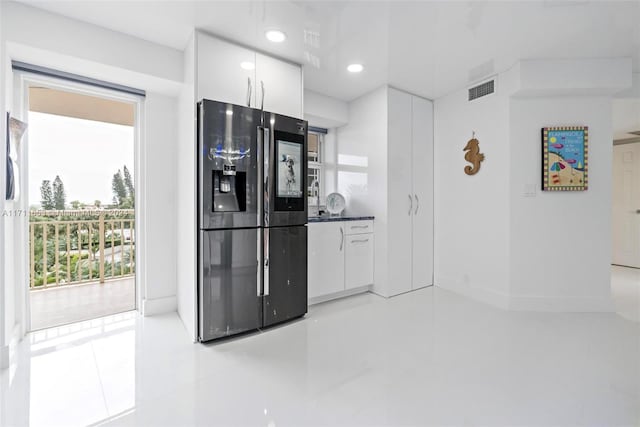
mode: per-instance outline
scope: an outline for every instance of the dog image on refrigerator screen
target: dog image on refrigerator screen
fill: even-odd
[[[300,145],[283,141],[279,141],[279,151],[280,159],[278,167],[279,173],[278,191],[277,192],[279,197],[299,197],[302,191],[300,171]]]

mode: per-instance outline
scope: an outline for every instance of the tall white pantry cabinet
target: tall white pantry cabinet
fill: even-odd
[[[262,104],[262,88],[264,84],[264,110],[298,118],[303,118],[303,73],[300,65],[266,55],[245,46],[238,45],[196,30],[185,50],[184,57],[184,82],[179,99],[179,138],[176,163],[178,179],[177,186],[178,199],[176,205],[178,263],[176,276],[178,313],[191,337],[196,341],[197,337],[196,262],[197,258],[196,235],[197,231],[196,212],[196,103],[203,98],[260,108]],[[253,63],[252,68],[245,63]]]
[[[431,101],[389,87],[387,102],[388,115],[387,152],[387,231],[386,236],[388,253],[387,262],[387,280],[373,289],[385,296],[391,296],[417,289],[433,284],[433,105]],[[376,264],[385,261],[376,259]]]

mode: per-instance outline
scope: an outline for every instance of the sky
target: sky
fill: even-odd
[[[134,177],[134,127],[34,112],[29,112],[28,124],[29,188],[29,205],[39,205],[41,200],[40,187],[43,180],[53,181],[58,174],[65,186],[67,206],[71,201],[78,200],[84,203],[90,204],[99,199],[103,205],[112,203],[113,194],[111,188],[111,182],[114,174],[125,165]]]

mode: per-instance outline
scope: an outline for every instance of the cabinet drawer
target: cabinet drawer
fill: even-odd
[[[373,284],[374,276],[374,236],[371,232],[366,234],[352,235],[346,237],[345,267],[345,289],[355,288]]]
[[[374,229],[372,220],[362,220],[358,221],[345,221],[344,224],[346,230],[346,234],[349,235],[368,233],[373,233]]]

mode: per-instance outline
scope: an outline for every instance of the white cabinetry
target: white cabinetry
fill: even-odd
[[[389,296],[431,285],[433,273],[433,109],[431,101],[389,88],[388,95],[388,230],[387,240],[388,246],[388,277],[384,294]]]
[[[369,285],[373,285],[374,273],[374,247],[373,220],[363,221],[343,221],[312,223],[308,224],[308,245],[309,249],[308,264],[308,299],[313,303],[347,295],[354,292],[367,290]]]
[[[256,85],[256,108],[261,108],[262,95],[261,90],[263,83],[265,88],[264,101],[264,110],[274,112],[293,117],[301,118],[303,114],[302,109],[303,90],[302,83],[302,71],[300,66],[289,63],[258,53],[256,55],[256,75],[255,79]]]
[[[388,238],[387,243],[388,251],[389,277],[387,283],[387,295],[395,295],[412,290],[412,243],[412,218],[413,214],[412,167],[412,130],[411,97],[399,91],[389,90],[388,99],[388,143],[387,166],[389,171],[387,200],[388,212]]]
[[[308,299],[344,290],[345,259],[344,252],[344,229],[343,222],[329,222],[325,223],[308,223]]]
[[[197,41],[197,100],[204,98],[257,108],[262,108],[262,88],[264,84],[264,110],[294,117],[303,117],[302,104],[302,70],[301,66],[258,53],[251,49],[202,33],[196,33]],[[247,64],[253,64],[254,69],[247,69]]]
[[[353,186],[349,181],[353,172],[338,173],[338,186],[348,197],[348,204],[356,213],[367,212],[376,216],[375,244],[375,274],[373,292],[388,297],[433,284],[433,105],[430,101],[390,87],[383,87],[349,103],[350,122],[338,130],[338,156],[343,155],[366,159],[368,163],[357,170],[363,184]]]
[[[255,82],[255,70],[245,70],[239,64],[246,63],[255,64],[255,52],[251,50],[205,34],[197,33],[197,94],[198,100],[205,98],[240,105],[247,105],[249,81]],[[251,92],[251,101],[255,103],[255,87]]]
[[[411,238],[412,244],[412,290],[433,284],[433,261],[434,257],[433,246],[433,122],[433,104],[429,101],[412,95],[412,173],[413,207]]]
[[[347,235],[345,246],[345,270],[344,289],[351,289],[358,288],[372,284],[374,279],[373,275],[374,245],[374,237],[372,233],[365,234]]]

